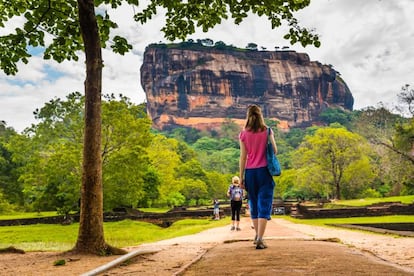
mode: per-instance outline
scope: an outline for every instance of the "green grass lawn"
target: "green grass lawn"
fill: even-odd
[[[131,246],[186,235],[197,233],[207,229],[226,225],[230,223],[230,218],[228,217],[218,221],[207,219],[188,219],[177,221],[167,228],[160,227],[153,224],[137,221],[127,220],[116,222],[110,222],[104,223],[105,240],[112,246],[121,247]],[[75,244],[77,238],[79,225],[78,222],[68,226],[44,224],[0,227],[0,249],[11,246],[28,251],[65,251],[71,249]],[[414,215],[407,216],[397,215],[395,216],[367,217],[337,218],[313,219],[297,219],[286,216],[273,216],[276,217],[281,217],[296,223],[301,223],[328,227],[328,224],[378,223],[414,222]],[[380,202],[389,202],[400,201],[403,203],[412,203],[414,200],[414,196],[395,197],[336,201],[334,204],[342,206],[365,206]],[[0,220],[24,218],[32,218],[50,216],[56,216],[57,212],[44,212],[38,213],[17,213],[9,215],[1,215]],[[142,211],[151,212],[164,212],[169,211],[166,209],[141,209]]]
[[[334,218],[312,219],[301,219],[293,218],[289,216],[283,216],[283,218],[295,223],[307,224],[311,225],[322,226],[326,226],[330,224],[354,224],[377,223],[408,223],[406,222],[414,223],[414,215],[392,215],[394,216],[389,216],[367,217],[361,217],[339,218]],[[278,216],[273,216],[276,217]]]
[[[230,223],[229,217],[218,221],[208,219],[188,219],[177,221],[167,228],[163,228],[150,223],[128,220],[116,222],[108,222],[104,223],[104,233],[106,241],[111,245],[117,247],[123,247],[142,244],[142,243],[151,242],[186,235],[197,233],[207,229],[226,225]],[[28,251],[65,251],[71,249],[75,244],[77,238],[79,225],[77,222],[73,224],[65,226],[61,225],[45,224],[14,226],[0,227],[0,249],[11,246]]]
[[[361,199],[345,200],[337,200],[332,203],[334,205],[359,207],[366,206],[378,203],[393,202],[400,202],[404,204],[409,204],[414,203],[414,195],[410,195],[408,196],[397,196],[393,197],[375,198],[365,198]]]
[[[128,220],[104,223],[105,240],[111,245],[118,247],[123,247],[137,245],[144,243],[151,242],[197,233],[207,229],[226,225],[230,223],[230,218],[228,217],[218,221],[207,219],[187,219],[178,221],[168,228],[163,228],[150,223]],[[0,249],[11,246],[28,251],[65,251],[71,249],[75,244],[77,237],[79,224],[75,223],[67,226],[44,224],[17,226],[0,227]],[[339,218],[313,219],[296,219],[289,216],[274,216],[274,218],[283,218],[296,223],[307,224],[319,226],[332,227],[327,224],[377,223],[414,222],[414,215],[397,215],[395,216],[367,217]]]
[[[400,223],[407,222],[414,223],[414,215],[394,215],[392,216],[364,217],[336,218],[307,219],[298,219],[287,216],[283,217],[295,223],[300,223],[321,226],[327,226],[330,224],[350,224],[373,223]],[[347,200],[337,200],[331,203],[324,205],[324,208],[362,207],[378,203],[391,202],[400,202],[404,204],[410,204],[414,202],[414,195],[410,195],[408,196],[402,196],[379,198],[370,198]]]

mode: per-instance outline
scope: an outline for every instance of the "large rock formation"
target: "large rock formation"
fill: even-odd
[[[340,107],[351,111],[353,107],[353,97],[346,84],[332,67],[309,59],[308,54],[291,51],[263,51],[240,49],[229,47],[222,49],[215,47],[206,47],[195,43],[174,45],[156,44],[146,47],[141,73],[141,83],[147,98],[147,110],[156,128],[161,129],[165,127],[177,125],[195,127],[200,129],[217,127],[225,120],[230,118],[237,123],[244,124],[247,105],[256,104],[261,106],[265,117],[280,121],[279,127],[284,128],[296,126],[310,126],[326,107]]]

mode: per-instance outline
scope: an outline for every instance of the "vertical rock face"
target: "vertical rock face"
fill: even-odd
[[[316,120],[320,112],[329,107],[339,107],[349,110],[353,109],[353,97],[345,82],[339,77],[337,72],[329,66],[310,60],[307,54],[290,51],[262,51],[242,50],[237,48],[220,50],[212,47],[197,46],[169,45],[150,45],[145,50],[143,63],[141,69],[141,84],[146,94],[148,112],[153,121],[155,127],[161,129],[165,127],[177,125],[196,127],[200,129],[217,127],[226,119],[231,119],[237,123],[244,123],[247,105],[254,104],[261,106],[265,117],[280,121],[280,128],[309,126]]]

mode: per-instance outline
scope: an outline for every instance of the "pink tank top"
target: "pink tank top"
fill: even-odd
[[[245,169],[265,167],[267,166],[266,154],[267,136],[267,129],[263,130],[265,131],[255,133],[250,131],[244,130],[240,132],[239,138],[241,142],[245,145],[247,153],[247,157]],[[273,136],[273,132],[271,129],[271,133]]]

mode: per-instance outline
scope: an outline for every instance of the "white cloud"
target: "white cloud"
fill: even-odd
[[[311,59],[333,65],[347,83],[355,99],[354,108],[358,109],[382,102],[390,104],[396,103],[396,95],[401,91],[401,87],[407,83],[414,85],[411,77],[414,70],[414,61],[411,48],[414,43],[414,28],[411,18],[414,13],[414,2],[410,0],[389,1],[381,0],[312,0],[310,6],[296,13],[303,26],[315,29],[320,36],[322,44],[320,48],[309,46],[304,48],[299,45],[291,46],[282,38],[285,28],[272,30],[266,18],[250,17],[239,25],[234,25],[232,20],[227,20],[207,33],[199,32],[189,37],[194,39],[209,38],[239,47],[244,47],[251,41],[272,51],[275,46],[288,46],[295,51],[308,53]],[[28,65],[19,65],[19,73],[15,76],[8,76],[0,72],[0,120],[5,120],[8,125],[20,131],[34,122],[33,111],[55,97],[63,98],[72,91],[83,91],[83,84],[85,75],[84,58],[82,53],[78,62],[64,62],[60,64],[52,61],[45,61],[38,57],[31,59]],[[107,50],[103,51],[104,66],[103,75],[103,93],[122,93],[138,104],[146,99],[140,83],[140,68],[145,47],[149,44],[165,40],[160,30],[165,22],[161,14],[142,26],[132,20],[133,14],[137,11],[126,5],[115,11],[110,11],[112,17],[119,25],[117,33],[127,37],[135,49],[124,56],[117,55]],[[21,21],[14,20],[0,30],[0,35],[6,34],[8,29]],[[61,73],[60,78],[52,79],[48,74],[51,70]],[[27,83],[23,88],[18,84]]]
[[[396,96],[404,84],[412,82],[412,76],[414,61],[411,56],[411,46],[414,41],[414,28],[410,21],[411,16],[414,11],[414,3],[410,1],[387,1],[373,0],[365,1],[351,0],[347,1],[341,0],[334,1],[313,1],[310,7],[301,12],[304,24],[310,18],[306,15],[313,14],[315,19],[314,23],[317,30],[322,36],[322,48],[309,51],[312,59],[316,59],[324,63],[330,63],[340,72],[350,88],[355,98],[354,108],[357,109],[376,104],[381,101],[387,103],[396,103]]]

